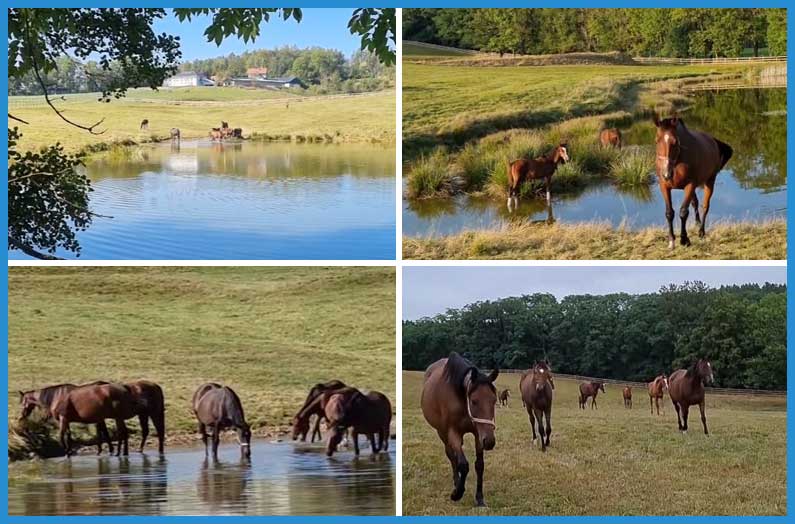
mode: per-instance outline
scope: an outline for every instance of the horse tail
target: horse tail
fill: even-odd
[[[733,148],[727,144],[719,140],[715,139],[718,147],[721,161],[721,164],[719,170],[722,169],[726,165],[733,155]]]

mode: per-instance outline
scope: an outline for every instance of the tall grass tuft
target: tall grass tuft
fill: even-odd
[[[458,190],[450,171],[449,157],[442,151],[437,151],[429,155],[425,156],[416,161],[409,172],[406,191],[409,198],[425,198],[452,195]]]
[[[628,186],[637,186],[648,185],[651,180],[652,171],[654,168],[654,155],[650,149],[639,147],[625,148],[618,158],[611,163],[610,168],[610,175],[619,185]]]

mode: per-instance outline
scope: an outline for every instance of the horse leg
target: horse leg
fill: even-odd
[[[206,431],[206,427],[203,423],[199,422],[198,425],[198,432],[200,433],[202,441],[205,447],[205,457],[207,457],[208,453],[208,436]]]
[[[313,429],[310,442],[313,443],[315,442],[315,438],[317,435],[318,440],[322,440],[322,436],[320,428],[321,421],[323,417],[321,416],[317,416]],[[303,440],[305,441],[305,435]]]
[[[146,441],[148,437],[149,431],[149,423],[148,416],[142,413],[139,417],[139,421],[141,428],[141,441],[139,451],[141,453],[143,453],[145,446]]]
[[[445,452],[448,459],[450,463],[452,471],[453,489],[455,490],[458,482],[458,478],[459,474],[457,466],[457,457],[454,449],[450,445],[445,442]],[[443,435],[440,433],[440,438],[444,439]]]
[[[469,470],[469,465],[463,450],[463,438],[454,430],[449,431],[447,440],[455,455],[457,475],[457,482],[450,496],[451,500],[458,501],[464,496],[466,480]]]
[[[213,425],[212,440],[212,452],[214,461],[218,461],[218,449],[220,441],[220,433],[219,424]]]
[[[695,193],[695,185],[691,183],[684,187],[684,198],[680,207],[680,211],[679,213],[681,222],[680,243],[683,246],[688,246],[691,244],[687,234],[686,225],[687,219],[689,215],[689,207]]]
[[[528,412],[531,430],[532,430],[532,443],[536,443],[535,442],[537,438],[535,427],[535,418],[534,416],[532,407],[528,407]]]
[[[545,438],[545,432],[543,424],[543,412],[539,409],[534,408],[535,417],[537,421],[539,437],[541,442],[541,447],[542,451],[546,451],[547,442]]]
[[[551,433],[551,408],[547,408],[544,413],[544,416],[546,420],[546,435],[547,441],[546,443],[548,447],[550,445]]]
[[[69,457],[71,453],[71,444],[69,436],[69,425],[66,421],[65,417],[59,417],[59,437],[60,443],[64,450],[67,457]]]
[[[665,205],[665,215],[668,227],[669,249],[673,249],[675,240],[673,226],[673,219],[675,214],[673,210],[671,199],[671,189],[665,185],[661,180],[659,184]]]
[[[682,424],[680,414],[680,407],[678,403],[672,401],[673,404],[677,415],[677,419],[678,427],[679,431],[682,431]]]
[[[483,484],[484,462],[484,451],[479,439],[476,438],[476,456],[475,467],[477,480],[476,487],[475,502],[476,506],[481,507],[485,506],[483,494]]]
[[[660,414],[660,399],[659,397],[655,397],[655,399],[654,399],[657,413],[658,417]]]
[[[694,188],[692,202],[692,207],[695,214],[695,223],[700,229],[701,224],[701,220],[699,208],[699,202],[696,191]]]
[[[710,205],[710,201],[714,191],[714,186],[716,178],[716,175],[713,175],[705,184],[704,188],[703,203],[703,215],[698,234],[701,239],[705,236],[705,228],[707,215],[709,211]]]
[[[158,450],[159,454],[164,455],[164,445],[166,436],[165,433],[165,419],[164,412],[162,411],[152,418],[153,422],[158,435]]]
[[[551,193],[550,189],[551,183],[551,176],[547,176],[545,181],[546,197],[547,206],[549,207],[551,203]]]
[[[375,439],[375,433],[371,433],[368,435],[371,446],[371,450],[374,455],[378,453],[381,447],[377,447]]]
[[[650,403],[650,414],[653,415],[654,415],[654,400],[652,396],[649,397]]]
[[[354,446],[355,456],[359,456],[360,452],[358,437],[358,433],[355,429],[351,429],[351,436],[353,440]]]
[[[705,435],[709,436],[706,419],[705,412],[705,402],[703,399],[699,404],[700,414],[702,423],[704,430]]]
[[[687,433],[688,427],[688,425],[689,405],[682,404],[681,407],[683,422],[683,433]]]

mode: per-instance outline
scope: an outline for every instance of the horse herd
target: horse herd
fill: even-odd
[[[113,443],[105,421],[114,419],[116,426],[116,456],[129,454],[129,433],[125,420],[138,417],[141,429],[140,453],[144,450],[149,432],[150,419],[157,432],[159,453],[164,455],[165,433],[165,399],[162,387],[152,381],[140,380],[128,383],[97,381],[80,385],[65,383],[27,391],[19,391],[21,410],[20,421],[28,418],[35,409],[41,410],[46,418],[55,420],[58,425],[60,442],[67,456],[76,452],[69,425],[73,423],[95,424],[97,432],[97,454],[102,454],[103,444],[107,442],[109,454],[113,454]],[[317,437],[321,439],[320,424],[324,419],[329,432],[325,454],[332,456],[349,429],[352,434],[355,452],[359,455],[358,434],[368,435],[373,454],[388,450],[392,412],[391,403],[385,395],[375,391],[363,392],[338,380],[312,386],[304,403],[292,421],[292,438],[305,441],[312,416],[316,416],[311,442]],[[198,430],[208,455],[212,441],[212,457],[217,460],[221,431],[234,430],[244,458],[251,457],[251,428],[246,420],[241,400],[232,388],[211,381],[198,387],[191,398],[191,409],[198,423]]]
[[[656,129],[655,146],[656,151],[655,166],[658,184],[665,203],[665,215],[668,226],[668,247],[674,249],[675,239],[673,221],[675,214],[672,206],[671,191],[675,189],[684,191],[684,198],[680,206],[679,215],[681,221],[680,245],[689,246],[690,242],[686,229],[686,224],[689,214],[689,206],[693,207],[699,237],[704,237],[706,221],[717,175],[734,154],[731,146],[706,133],[688,128],[679,116],[661,119],[655,114],[653,120]],[[508,166],[508,209],[510,213],[517,208],[521,186],[527,181],[543,180],[545,186],[547,206],[551,201],[551,180],[558,166],[571,160],[567,143],[560,143],[549,154],[531,159],[523,158],[510,162]],[[599,141],[603,147],[622,147],[621,131],[616,128],[600,130]],[[699,215],[699,203],[696,191],[699,187],[703,188],[703,207]]]
[[[242,128],[230,128],[228,122],[222,120],[220,128],[211,128],[209,135],[210,139],[214,141],[221,141],[229,139],[243,139],[243,133]],[[172,143],[181,141],[181,132],[179,128],[170,128],[170,139]],[[142,131],[149,129],[149,119],[142,119],[139,129]]]
[[[436,361],[427,368],[424,376],[421,400],[421,407],[424,418],[436,431],[443,444],[452,469],[453,490],[449,498],[456,502],[463,497],[469,464],[463,450],[463,436],[471,432],[475,438],[477,486],[475,496],[475,505],[484,506],[483,487],[484,451],[493,449],[496,444],[496,406],[498,401],[506,407],[511,393],[507,390],[497,391],[495,383],[500,371],[495,368],[487,375],[455,351],[447,357]],[[659,401],[667,390],[676,411],[679,431],[687,433],[689,406],[699,405],[704,432],[708,436],[705,412],[705,385],[713,382],[712,363],[702,358],[693,363],[689,368],[676,370],[668,376],[660,375],[647,385],[653,415],[655,405],[659,416]],[[550,445],[554,382],[550,363],[545,361],[536,363],[521,375],[518,389],[528,415],[533,443],[539,438],[542,452]],[[596,398],[600,391],[605,392],[604,382],[593,381],[579,384],[579,408],[584,409],[591,398],[591,409],[598,409]],[[632,387],[625,387],[622,392],[625,407],[631,408]]]

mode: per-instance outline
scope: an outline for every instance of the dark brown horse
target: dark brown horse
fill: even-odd
[[[321,396],[324,392],[334,390],[345,388],[346,384],[339,380],[332,380],[328,382],[315,384],[310,390],[302,406],[292,420],[292,439],[295,440],[299,439],[305,443],[310,426],[310,420],[313,415],[316,415],[316,420],[311,436],[311,442],[315,442],[316,436],[318,440],[322,440],[322,436],[320,430],[320,425],[323,418],[325,418],[324,407],[314,401]]]
[[[626,408],[631,409],[632,407],[632,389],[630,386],[626,386],[622,391],[623,398],[624,400],[624,404]]]
[[[657,411],[657,415],[660,415],[660,401],[664,396],[664,392],[668,390],[669,386],[668,377],[664,374],[663,374],[656,377],[653,381],[648,384],[648,390],[650,401],[651,414],[653,415],[655,406]]]
[[[558,165],[569,161],[568,146],[562,142],[547,155],[532,159],[524,158],[511,162],[508,167],[509,194],[508,203],[508,210],[511,211],[518,206],[518,201],[521,187],[526,181],[544,179],[545,183],[547,206],[551,201],[550,185],[552,177]]]
[[[141,122],[140,126],[140,130],[148,130],[149,126],[149,120],[147,119],[143,119]]]
[[[540,363],[536,362],[533,367],[522,375],[519,387],[525,407],[527,411],[532,432],[532,443],[536,442],[536,419],[538,426],[538,433],[540,437],[542,451],[546,451],[546,447],[550,445],[551,431],[551,415],[554,384],[550,367],[546,362]],[[542,425],[545,418],[546,428]]]
[[[603,147],[609,147],[622,148],[622,136],[620,130],[616,128],[609,128],[601,130],[599,137],[600,142]]]
[[[463,497],[469,465],[463,450],[464,434],[471,433],[475,438],[477,485],[475,501],[478,506],[485,506],[483,493],[484,450],[492,450],[495,445],[495,418],[497,394],[494,382],[500,372],[495,369],[487,376],[471,363],[453,351],[447,358],[440,359],[429,366],[425,373],[421,401],[422,412],[426,420],[436,431],[443,444],[452,468],[453,490],[450,496],[451,500],[458,501]]]
[[[664,199],[669,233],[669,248],[673,249],[675,239],[673,227],[674,212],[671,199],[671,190],[676,189],[685,191],[679,214],[681,221],[680,244],[688,247],[690,243],[686,229],[686,224],[691,203],[694,210],[696,223],[699,227],[699,237],[704,237],[706,220],[717,175],[730,159],[734,150],[728,145],[705,133],[687,128],[683,120],[676,116],[660,120],[656,113],[653,120],[656,127],[656,170],[658,183]],[[699,216],[698,203],[696,192],[697,187],[704,187],[702,216]]]
[[[695,362],[690,368],[674,371],[669,377],[669,394],[677,414],[679,430],[686,434],[688,427],[688,418],[689,406],[698,404],[705,435],[709,435],[705,413],[705,392],[704,385],[713,383],[714,378],[711,363],[707,360],[702,358]]]
[[[592,397],[591,409],[598,409],[596,402],[597,395],[600,390],[605,394],[605,386],[604,382],[599,381],[589,382],[581,383],[579,387],[580,394],[579,401],[579,407],[584,410],[589,397]]]
[[[251,434],[250,426],[245,420],[242,404],[238,396],[231,388],[215,383],[208,383],[199,387],[193,395],[192,403],[193,411],[198,421],[198,430],[205,445],[205,451],[207,455],[208,441],[207,428],[212,429],[212,452],[214,460],[218,460],[218,448],[220,440],[220,433],[226,429],[236,429],[243,458],[250,458],[251,452],[250,448]]]
[[[128,447],[129,435],[125,421],[137,414],[138,408],[135,398],[128,387],[120,384],[91,384],[74,388],[56,402],[53,413],[59,423],[60,441],[68,457],[72,452],[72,440],[70,428],[70,424],[74,422],[92,424],[98,424],[106,419],[115,419],[117,431],[117,446],[116,455],[129,455]]]
[[[392,409],[390,401],[384,394],[374,391],[365,393],[357,392],[349,395],[334,392],[326,402],[325,413],[330,431],[328,437],[326,451],[327,456],[332,456],[345,434],[350,427],[354,444],[355,455],[359,455],[358,435],[363,434],[367,436],[370,442],[373,455],[388,449]]]
[[[505,406],[509,405],[508,404],[508,400],[510,396],[510,391],[509,389],[505,389],[500,393],[499,398],[500,405]]]
[[[158,436],[158,450],[160,454],[164,454],[165,432],[165,402],[162,388],[157,384],[153,382],[145,380],[141,380],[124,384],[129,390],[135,399],[136,411],[141,428],[141,441],[139,451],[143,453],[149,433],[149,420],[151,419]]]

